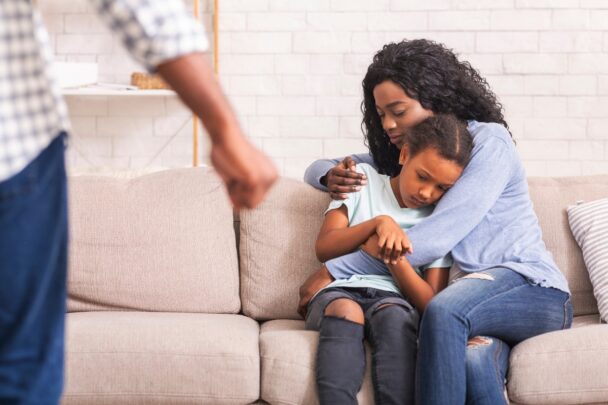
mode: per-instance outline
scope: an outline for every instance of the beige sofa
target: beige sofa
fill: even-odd
[[[271,404],[317,404],[314,380],[314,368],[317,332],[305,331],[296,311],[298,285],[319,266],[312,247],[329,197],[297,180],[281,179],[261,208],[234,216],[218,177],[204,169],[184,169],[159,172],[131,179],[88,176],[70,178],[71,237],[64,404],[245,404],[265,401]],[[598,324],[597,307],[580,252],[569,231],[564,207],[578,200],[591,200],[608,196],[608,175],[591,177],[530,179],[531,191],[548,246],[571,285],[576,318],[573,329],[540,336],[521,343],[512,352],[507,394],[514,404],[540,404],[608,403],[608,326]],[[359,397],[361,405],[373,403],[369,367]]]

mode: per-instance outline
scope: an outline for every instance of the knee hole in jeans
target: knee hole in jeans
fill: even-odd
[[[472,348],[480,346],[487,346],[492,344],[492,339],[484,336],[477,336],[470,338],[467,343],[467,348]]]
[[[326,306],[324,313],[325,316],[331,316],[344,319],[353,322],[363,325],[364,323],[364,315],[360,305],[354,301],[346,298],[340,298],[333,301]]]

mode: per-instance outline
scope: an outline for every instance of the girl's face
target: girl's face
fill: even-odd
[[[402,148],[400,158],[400,162],[403,166],[399,177],[399,182],[398,186],[403,205],[409,208],[417,208],[436,203],[444,194],[458,179],[462,173],[463,168],[453,161],[441,157],[435,148],[426,148],[412,158],[409,157],[407,145]]]
[[[384,130],[393,144],[400,148],[404,145],[404,135],[408,130],[429,117],[433,115],[432,111],[424,108],[417,100],[409,97],[401,87],[393,81],[387,80],[375,86],[373,93],[377,112],[380,118]]]

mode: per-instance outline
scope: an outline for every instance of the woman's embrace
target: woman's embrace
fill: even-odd
[[[447,286],[448,272],[452,262],[448,256],[414,269],[401,253],[409,250],[409,242],[403,232],[429,215],[435,204],[458,179],[470,158],[473,143],[465,123],[450,115],[435,115],[410,129],[400,155],[401,173],[393,178],[380,174],[368,164],[362,164],[356,169],[367,175],[368,185],[345,200],[332,200],[327,212],[316,243],[317,257],[326,264],[305,282],[301,290],[300,313],[305,316],[307,329],[320,330],[316,372],[319,399],[322,404],[356,404],[356,395],[362,383],[365,366],[365,356],[362,336],[372,345],[372,374],[376,403],[413,403],[419,315],[433,297]],[[381,87],[376,94],[382,96]]]
[[[471,159],[460,177],[439,201],[431,214],[403,233],[414,251],[406,256],[409,265],[416,268],[433,262],[451,253],[456,267],[468,274],[437,294],[423,310],[419,333],[416,378],[416,401],[420,404],[505,404],[504,387],[510,347],[528,338],[544,333],[569,327],[573,318],[568,284],[544,245],[539,225],[530,200],[525,173],[496,97],[478,72],[443,46],[427,40],[416,40],[389,44],[375,55],[363,81],[364,100],[362,106],[365,137],[371,153],[338,160],[318,160],[307,170],[306,181],[318,188],[328,190],[333,198],[340,200],[365,187],[369,179],[354,168],[357,163],[368,163],[380,173],[393,177],[401,171],[399,156],[409,131],[426,119],[437,114],[452,114],[465,123],[474,141]],[[368,266],[357,271],[371,275],[380,275],[376,266]],[[347,270],[341,275],[345,279],[353,275]],[[394,257],[394,249],[390,249],[388,257]]]

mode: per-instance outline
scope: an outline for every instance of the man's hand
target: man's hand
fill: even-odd
[[[252,208],[259,204],[277,177],[276,169],[268,158],[251,145],[246,139],[239,126],[235,115],[203,54],[193,53],[165,62],[158,66],[158,72],[179,95],[182,100],[201,120],[208,132],[212,142],[211,160],[217,171],[225,183],[232,201],[236,208]]]
[[[211,151],[211,161],[217,172],[225,183],[231,200],[235,208],[253,208],[261,202],[268,190],[277,179],[277,173],[274,166],[267,157],[256,149],[242,136],[238,136],[233,139],[228,139],[222,142],[213,143]]]
[[[324,287],[331,283],[334,279],[325,266],[313,273],[300,287],[299,294],[300,298],[297,311],[304,319],[306,318],[307,308],[309,302],[316,293]]]
[[[347,193],[359,191],[361,187],[367,184],[367,180],[366,175],[356,172],[356,162],[349,156],[341,160],[343,161],[327,172],[322,181],[328,189],[331,198],[335,200],[343,200],[348,197]]]

